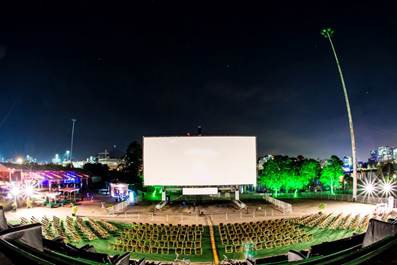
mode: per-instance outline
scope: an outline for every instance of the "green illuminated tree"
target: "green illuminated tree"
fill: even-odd
[[[287,193],[291,190],[301,189],[300,185],[297,180],[299,179],[298,164],[297,162],[288,157],[280,157],[280,174],[281,180],[283,184],[283,187]]]
[[[300,175],[302,179],[301,181],[305,184],[302,185],[308,185],[310,182],[318,177],[320,170],[320,166],[319,161],[312,159],[306,159],[308,160],[304,160],[299,170],[300,170]]]
[[[301,181],[301,177],[299,174],[298,167],[297,169],[296,165],[292,165],[294,166],[287,171],[286,171],[284,175],[283,174],[284,187],[287,193],[288,192],[291,190],[295,191],[294,192],[294,197],[297,197],[298,190],[303,188],[304,187],[304,183]]]
[[[259,178],[259,183],[274,192],[276,197],[281,188],[286,191],[284,192],[294,191],[294,196],[297,197],[298,191],[307,187],[312,179],[318,178],[318,175],[320,166],[318,161],[311,159],[306,159],[301,156],[295,159],[287,156],[274,156],[274,158],[264,163],[262,172]]]
[[[281,188],[283,184],[281,177],[281,172],[280,168],[279,161],[278,159],[271,159],[264,163],[262,173],[259,179],[259,183],[269,189],[275,192],[276,197]]]
[[[318,161],[311,159],[305,159],[302,157],[298,157],[294,160],[290,159],[286,161],[288,163],[284,163],[284,167],[282,167],[283,175],[282,173],[282,178],[284,182],[284,187],[287,192],[294,189],[294,197],[297,197],[298,191],[305,188],[309,185],[310,181],[318,176],[319,170],[319,165]]]
[[[334,194],[334,190],[335,188],[339,188],[341,185],[340,181],[340,177],[343,176],[343,171],[342,167],[343,163],[337,156],[331,156],[331,158],[327,161],[325,165],[322,169],[320,177],[320,181],[321,183],[330,187],[331,194]]]

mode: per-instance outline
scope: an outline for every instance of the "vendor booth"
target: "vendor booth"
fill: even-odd
[[[72,170],[38,170],[30,168],[24,168],[23,166],[10,164],[8,165],[4,165],[0,164],[0,195],[1,197],[14,200],[15,205],[18,202],[22,202],[28,199],[32,200],[33,204],[37,204],[46,205],[52,207],[61,206],[67,203],[78,201],[81,197],[81,188],[88,185],[88,175]]]

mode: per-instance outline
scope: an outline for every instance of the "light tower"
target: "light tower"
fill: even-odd
[[[355,137],[352,117],[349,98],[342,71],[340,64],[332,39],[332,35],[334,34],[334,30],[330,28],[325,28],[321,30],[321,35],[328,39],[335,59],[337,66],[340,79],[344,94],[347,111],[349,124],[351,143],[352,155],[353,173],[352,171],[353,183],[353,198],[356,199],[357,197],[357,165],[356,152]]]
[[[74,136],[75,122],[77,121],[76,119],[72,119],[72,127],[71,138],[70,153],[70,162],[72,165],[73,150]]]

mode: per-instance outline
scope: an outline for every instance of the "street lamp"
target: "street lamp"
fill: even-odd
[[[72,119],[72,128],[71,139],[70,154],[70,162],[72,165],[73,146],[74,138],[74,134],[75,122],[77,121],[76,119]]]
[[[8,195],[13,198],[14,202],[13,203],[13,209],[16,210],[18,205],[17,202],[18,197],[20,193],[20,189],[18,185],[12,181],[11,186],[9,190],[9,194]]]
[[[21,157],[17,157],[15,161],[16,163],[21,165],[22,164],[24,163],[24,159]]]
[[[321,35],[328,39],[336,62],[340,78],[340,79],[344,94],[348,117],[350,133],[351,142],[352,156],[353,170],[352,174],[353,180],[353,199],[357,199],[357,167],[356,152],[355,137],[352,117],[349,99],[342,71],[337,54],[336,53],[334,45],[332,41],[332,35],[334,34],[334,30],[330,28],[325,28],[321,30]]]

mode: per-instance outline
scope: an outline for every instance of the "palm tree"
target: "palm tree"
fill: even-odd
[[[353,198],[356,199],[357,195],[357,165],[356,154],[355,137],[352,117],[349,99],[342,71],[337,54],[336,53],[334,45],[332,39],[332,35],[334,34],[334,30],[330,28],[325,28],[321,30],[321,35],[322,35],[327,39],[329,40],[332,51],[335,58],[343,90],[345,99],[348,117],[349,123],[350,134],[351,142],[352,156],[353,170],[352,174],[353,180]]]

